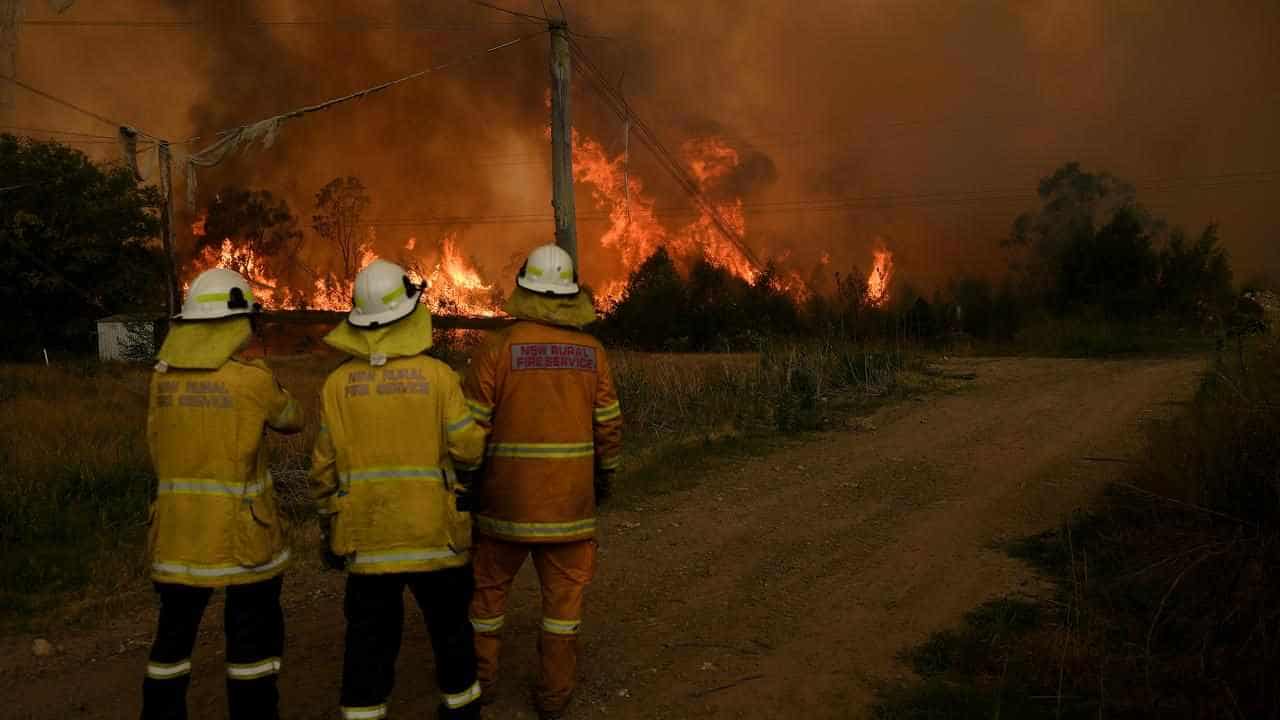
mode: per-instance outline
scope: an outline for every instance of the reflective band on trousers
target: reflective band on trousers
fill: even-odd
[[[505,614],[490,618],[479,618],[471,617],[470,621],[475,631],[481,633],[491,633],[499,631],[504,626],[505,618]]]
[[[275,657],[252,663],[226,663],[226,669],[228,677],[235,680],[249,680],[256,679],[280,673],[281,667],[281,658]]]
[[[445,704],[450,709],[457,709],[467,705],[479,699],[481,695],[481,689],[478,680],[463,692],[453,694],[441,693]]]
[[[542,629],[546,632],[559,635],[577,635],[582,620],[567,620],[544,617],[542,620]]]
[[[474,517],[475,526],[482,531],[510,537],[542,538],[581,535],[595,532],[597,519],[592,518],[576,521],[560,523],[523,523],[499,520],[483,516]]]
[[[414,479],[425,479],[443,481],[444,474],[441,468],[433,466],[407,467],[395,467],[369,468],[341,473],[340,477],[342,484],[348,486],[353,483],[389,480]]]
[[[154,572],[165,575],[174,575],[203,578],[223,577],[246,574],[256,574],[271,571],[283,565],[290,557],[289,550],[285,549],[278,554],[274,559],[266,564],[254,567],[248,567],[236,565],[202,566],[171,562],[156,562],[151,566]]]
[[[414,563],[455,557],[459,554],[450,548],[436,548],[432,549],[412,550],[401,550],[378,552],[356,552],[353,566],[399,563]]]
[[[605,422],[617,418],[621,416],[620,404],[617,401],[607,406],[594,409],[593,414],[595,422]]]
[[[149,662],[146,669],[146,677],[161,680],[182,677],[190,674],[191,670],[191,665],[190,658],[176,663],[168,664]]]
[[[601,470],[615,470],[621,465],[621,456],[615,456],[609,458],[603,459],[599,462]]]
[[[535,459],[566,459],[588,457],[594,456],[594,445],[591,441],[583,443],[490,443],[487,448],[487,455],[498,457]]]
[[[194,479],[180,478],[161,480],[157,483],[157,491],[158,495],[177,494],[204,495],[221,495],[235,497],[256,497],[263,490],[263,485],[257,482],[247,484],[204,479]]]
[[[341,712],[344,720],[375,720],[387,717],[387,704],[382,704],[377,706],[355,707],[342,707]]]

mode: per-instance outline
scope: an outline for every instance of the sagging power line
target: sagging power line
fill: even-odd
[[[379,93],[401,84],[453,67],[468,63],[542,34],[546,31],[540,31],[518,37],[477,52],[341,96],[281,113],[273,116],[218,133],[219,139],[211,145],[188,156],[186,162],[187,199],[189,204],[195,205],[197,184],[196,169],[214,167],[239,150],[260,141],[264,147],[270,147],[274,142],[284,122]]]
[[[570,38],[570,47],[577,64],[584,69],[583,74],[597,93],[623,121],[628,122],[638,138],[653,153],[659,164],[676,182],[702,212],[706,214],[717,231],[755,267],[760,267],[759,261],[740,235],[732,229],[722,216],[716,204],[706,196],[697,180],[690,175],[683,165],[667,148],[648,124],[636,114],[624,97],[609,82],[605,75],[587,56],[579,43]]]

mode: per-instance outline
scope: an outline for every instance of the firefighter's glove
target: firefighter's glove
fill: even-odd
[[[321,557],[322,563],[326,570],[341,572],[346,571],[346,558],[333,552],[326,538],[321,551]]]
[[[321,539],[321,559],[323,567],[327,570],[342,572],[346,570],[346,558],[333,552],[331,540],[331,518],[323,515],[320,519]]]
[[[459,512],[475,513],[483,509],[481,501],[480,486],[480,473],[476,471],[457,470],[458,485],[456,495],[456,507]]]
[[[603,505],[610,497],[612,493],[612,484],[614,472],[610,471],[597,471],[594,480],[594,485],[595,501],[597,506]]]

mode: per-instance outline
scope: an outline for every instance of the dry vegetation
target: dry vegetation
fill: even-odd
[[[919,682],[888,688],[876,715],[883,720],[903,718],[1280,718],[1280,684],[1274,680],[1280,657],[1280,444],[1280,346],[1268,339],[1247,350],[1244,344],[1221,354],[1185,413],[1153,429],[1145,455],[1096,507],[1057,531],[1020,542],[1011,550],[1050,578],[1059,590],[1049,602],[1023,598],[1004,598],[973,611],[962,628],[940,632],[906,658],[920,676]]]
[[[146,397],[150,371],[146,367],[87,363],[68,366],[2,366],[0,370],[0,611],[0,627],[41,619],[53,609],[78,611],[106,607],[122,594],[147,591],[141,541],[153,477],[145,443]],[[821,428],[850,403],[889,393],[901,360],[896,354],[867,352],[850,346],[814,343],[771,346],[759,353],[728,355],[661,355],[614,353],[614,372],[627,423],[627,464],[633,471],[642,468],[660,449],[701,439],[748,434],[787,432]],[[271,467],[287,513],[293,521],[292,541],[299,546],[314,542],[305,490],[309,453],[318,425],[318,392],[325,375],[341,361],[332,354],[272,359],[279,379],[306,406],[307,429],[295,436],[269,435]],[[444,342],[439,353],[456,366],[465,353]]]

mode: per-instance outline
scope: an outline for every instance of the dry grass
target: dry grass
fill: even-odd
[[[63,593],[82,586],[92,579],[104,581],[104,592],[118,591],[121,579],[136,577],[141,567],[137,554],[118,550],[135,545],[141,532],[150,484],[150,469],[143,433],[148,376],[143,370],[87,365],[68,367],[9,366],[0,369],[0,610],[32,609]]]
[[[681,355],[636,353],[617,353],[612,360],[619,397],[627,421],[628,448],[644,450],[692,438],[756,432],[784,432],[819,429],[828,423],[846,400],[886,394],[893,387],[903,360],[897,353],[868,351],[857,346],[816,342],[775,344],[758,353]]]
[[[90,587],[94,596],[110,596],[137,587],[145,572],[141,546],[153,476],[145,438],[146,404],[150,371],[145,367],[87,363],[49,367],[28,365],[0,367],[0,611],[17,616],[76,601]],[[292,437],[270,436],[271,463],[290,511],[301,513],[307,456],[317,428],[318,390],[329,366],[298,360],[275,363],[280,380],[304,403],[309,419],[306,431]]]

